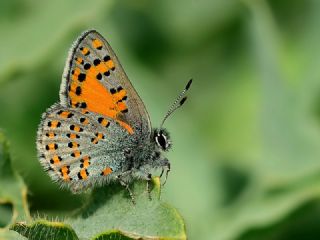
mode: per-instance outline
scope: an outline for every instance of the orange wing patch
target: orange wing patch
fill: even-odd
[[[90,54],[90,50],[89,49],[85,47],[81,47],[80,50],[81,51],[83,55],[88,56]]]
[[[88,178],[89,174],[87,170],[88,169],[83,168],[83,170],[82,168],[78,174],[78,178],[81,179],[86,180]]]
[[[53,138],[57,135],[53,132],[49,132],[47,133],[46,134],[47,137],[52,139]]]
[[[70,181],[71,179],[69,175],[70,171],[70,166],[63,166],[60,170],[62,176],[65,181]]]
[[[52,159],[50,161],[51,164],[56,164],[60,163],[62,159],[61,158],[60,156],[56,155],[54,155]]]
[[[88,156],[86,156],[80,160],[81,162],[80,168],[88,168],[90,165],[91,164],[89,160],[90,160],[90,157]]]
[[[134,132],[131,126],[121,120],[121,114],[128,112],[128,108],[125,102],[127,98],[127,91],[120,86],[116,89],[114,88],[108,89],[99,81],[102,80],[102,75],[109,76],[111,71],[115,69],[114,63],[107,54],[102,61],[98,58],[94,59],[92,64],[88,63],[84,64],[85,73],[81,72],[80,67],[75,67],[71,72],[71,81],[69,87],[70,105],[75,108],[80,108],[116,119],[120,124],[123,127],[131,134]],[[102,42],[97,39],[93,39],[92,46],[97,49],[102,47]],[[79,49],[85,57],[91,51],[85,47]],[[76,61],[77,63],[81,62],[83,65],[83,59],[77,56]],[[63,113],[63,116],[67,115],[67,113]]]
[[[58,114],[63,118],[71,118],[74,114],[67,111],[59,111]]]
[[[112,60],[108,60],[107,62],[106,60],[106,64],[108,68],[112,70],[113,69],[115,68],[114,62]]]
[[[57,128],[61,126],[61,122],[60,122],[56,120],[52,120],[54,121],[49,121],[48,123],[48,127],[52,128],[53,129]]]
[[[128,134],[133,134],[134,132],[131,126],[123,121],[117,120],[117,121],[121,127],[123,127],[125,129],[130,133]]]
[[[80,57],[76,58],[75,59],[78,64],[83,64],[84,62],[84,60]]]
[[[72,154],[71,152],[71,156],[75,158],[80,157],[81,153],[79,150],[74,151]]]
[[[47,145],[46,146],[46,150],[49,151],[57,150],[58,149],[58,145],[55,143],[51,143]]]
[[[97,144],[101,139],[104,139],[104,135],[101,133],[96,133],[95,135],[96,137],[91,139],[91,141],[93,144]]]
[[[74,133],[68,133],[67,136],[68,138],[73,139],[80,138],[80,136]]]
[[[103,45],[101,41],[99,39],[95,39],[92,41],[92,45],[94,49],[95,48],[99,50],[101,50]]]
[[[113,172],[111,168],[110,167],[106,167],[101,173],[101,176],[106,176]]]

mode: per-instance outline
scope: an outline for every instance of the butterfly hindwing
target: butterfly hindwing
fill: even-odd
[[[74,192],[80,192],[94,185],[100,185],[114,177],[119,170],[121,162],[125,160],[123,155],[118,146],[118,142],[130,136],[126,130],[120,126],[114,119],[100,115],[87,112],[82,112],[72,108],[67,108],[57,103],[47,111],[43,116],[38,132],[37,146],[40,157],[40,161],[43,166],[48,172],[52,179],[62,184],[62,186],[68,186]]]
[[[111,47],[105,39],[98,33],[94,30],[90,30],[81,35],[72,48],[67,61],[60,91],[60,99],[63,106],[92,112],[114,119],[125,129],[131,134],[135,133],[139,135],[149,136],[151,132],[151,126],[148,114],[143,103],[131,84]]]

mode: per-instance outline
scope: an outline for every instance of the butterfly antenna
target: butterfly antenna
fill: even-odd
[[[160,126],[161,129],[163,125],[167,118],[174,112],[184,104],[187,98],[186,96],[185,96],[191,85],[192,81],[192,79],[190,79],[187,84],[183,90],[178,96],[174,102],[170,107],[163,120]]]

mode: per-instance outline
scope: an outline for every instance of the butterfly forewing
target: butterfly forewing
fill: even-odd
[[[120,127],[118,123],[111,118],[88,112],[82,112],[56,104],[47,111],[44,115],[38,131],[38,137],[37,146],[40,157],[40,162],[54,180],[61,183],[64,186],[68,186],[73,192],[80,192],[91,186],[102,184],[112,178],[112,173],[116,173],[119,170],[121,162],[125,160],[121,150],[118,147],[118,142],[130,136],[124,128]]]
[[[114,119],[130,134],[137,134],[141,136],[149,136],[151,132],[151,126],[148,114],[143,103],[131,84],[115,54],[109,44],[100,34],[93,30],[85,32],[81,35],[72,48],[67,61],[60,91],[61,104],[66,107],[74,108],[99,114]]]

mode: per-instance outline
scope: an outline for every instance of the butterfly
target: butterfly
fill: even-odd
[[[133,87],[111,47],[105,39],[95,30],[88,30],[80,35],[71,48],[66,63],[60,88],[60,101],[51,106],[42,116],[37,133],[37,148],[40,163],[52,179],[63,187],[67,187],[74,193],[80,193],[97,186],[102,186],[111,181],[118,181],[129,190],[131,197],[132,195],[128,185],[135,179],[143,179],[150,181],[152,176],[151,172],[157,169],[162,169],[160,176],[166,171],[166,179],[170,170],[170,161],[162,155],[171,147],[171,141],[167,130],[162,127],[166,119],[186,101],[186,94],[191,84],[191,79],[164,117],[160,128],[152,128],[149,116],[144,104]]]

